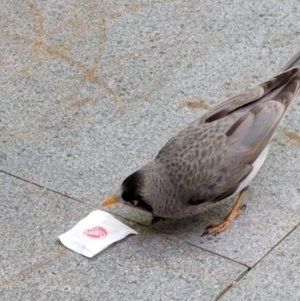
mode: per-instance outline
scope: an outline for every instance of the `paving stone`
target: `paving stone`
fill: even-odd
[[[4,197],[0,209],[3,214],[1,218],[1,243],[2,247],[0,252],[1,266],[0,296],[2,301],[16,300],[121,300],[174,300],[210,300],[218,296],[233,281],[241,276],[247,269],[246,267],[164,235],[122,220],[140,233],[136,236],[131,236],[113,245],[92,259],[86,258],[63,247],[57,240],[58,235],[68,230],[88,213],[91,208],[69,199],[0,173],[1,185]]]
[[[298,301],[300,298],[300,266],[299,243],[300,227],[295,230],[277,246],[256,266],[249,272],[219,300],[221,301],[242,300],[250,300],[248,301],[261,300],[270,301],[281,300]]]
[[[297,0],[244,1],[240,0],[212,1],[120,1],[28,1],[20,3],[5,0],[1,5],[1,12],[0,79],[0,169],[7,172],[96,206],[109,194],[116,190],[125,177],[153,158],[166,141],[210,107],[274,75],[299,49],[300,4]],[[229,209],[230,203],[221,204],[197,217],[179,222],[158,223],[153,228],[250,266],[258,261],[299,222],[299,186],[300,100],[290,110],[275,140],[268,159],[246,198],[247,208],[228,231],[216,237],[199,237],[208,224],[223,217]],[[151,219],[149,215],[120,206],[108,209],[116,215],[147,225]]]
[[[92,209],[88,206],[80,205],[76,202],[12,177],[0,172],[1,201],[0,206],[1,215],[0,220],[1,227],[0,228],[1,246],[0,255],[1,263],[0,276],[2,280],[0,287],[6,283],[14,282],[25,277],[30,271],[34,271],[47,262],[59,257],[65,253],[65,249],[57,240],[57,236],[61,234],[85,216]]]

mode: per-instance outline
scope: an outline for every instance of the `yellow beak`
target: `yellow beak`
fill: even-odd
[[[111,196],[107,198],[101,205],[101,207],[105,207],[110,206],[114,204],[118,204],[123,203],[123,201],[117,197],[115,196]]]

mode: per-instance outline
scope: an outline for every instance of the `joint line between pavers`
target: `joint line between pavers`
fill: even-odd
[[[9,176],[13,177],[17,179],[36,186],[44,190],[47,190],[54,193],[59,195],[65,197],[82,204],[87,206],[93,208],[99,209],[98,206],[92,205],[94,204],[88,203],[86,202],[68,195],[44,186],[40,184],[36,183],[26,179],[22,178],[21,177],[10,173],[3,170],[0,170],[0,172],[1,172]]]
[[[234,285],[235,285],[248,273],[257,265],[273,250],[286,238],[298,227],[300,226],[300,222],[295,226],[281,239],[264,255],[251,267],[245,265],[247,268],[247,270],[242,273],[234,282],[235,282]],[[233,284],[231,284],[225,288],[214,300],[215,301],[219,300],[223,295],[233,287]],[[231,260],[230,258],[227,259]]]
[[[237,284],[239,280],[243,278],[243,277],[252,269],[248,268],[243,272],[230,284],[221,292],[217,295],[213,301],[217,301],[228,291],[235,285]]]

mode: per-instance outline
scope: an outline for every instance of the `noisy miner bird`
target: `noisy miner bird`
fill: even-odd
[[[172,138],[162,148],[154,159],[126,178],[117,193],[105,200],[102,206],[106,206],[119,202],[139,208],[152,213],[155,220],[168,218],[179,219],[195,215],[208,206],[233,196],[237,196],[235,204],[223,221],[212,225],[206,229],[205,234],[217,234],[228,228],[233,220],[241,213],[240,205],[252,180],[257,174],[267,156],[270,146],[270,141],[287,110],[299,93],[300,87],[300,50],[288,63],[278,75],[256,87],[231,98],[217,106],[202,116]]]

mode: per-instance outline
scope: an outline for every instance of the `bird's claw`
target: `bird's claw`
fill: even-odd
[[[244,211],[247,207],[246,204],[245,204],[241,206],[240,209],[240,210]]]

